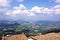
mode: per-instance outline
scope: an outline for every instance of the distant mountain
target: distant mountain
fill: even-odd
[[[60,21],[37,21],[34,23],[43,24],[55,24],[60,23]]]
[[[9,24],[20,23],[18,24],[24,23],[28,23],[39,24],[60,24],[60,21],[50,21],[44,20],[40,21],[42,20],[38,21],[33,21],[35,22],[31,21],[19,20],[14,21],[10,20],[0,20],[0,24],[4,23],[5,24]]]

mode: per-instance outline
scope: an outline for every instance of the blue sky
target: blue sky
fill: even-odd
[[[60,0],[0,0],[0,20],[21,20],[32,21],[36,21],[45,20],[56,21],[60,21],[60,17],[59,19],[60,15]]]
[[[44,7],[48,7],[49,8],[55,6],[56,4],[54,1],[50,0],[24,0],[23,2],[19,2],[14,0],[11,4],[11,6],[15,7],[13,6],[20,6],[18,5],[23,4],[29,9],[30,9],[35,6]]]

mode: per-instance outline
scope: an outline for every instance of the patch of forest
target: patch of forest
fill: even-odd
[[[11,23],[7,24],[1,24],[0,27],[0,35],[1,37],[4,33],[5,37],[7,35],[12,35],[24,33],[27,34],[25,35],[29,37],[30,36],[35,36],[39,34],[39,33],[44,34],[55,32],[56,33],[60,32],[60,26],[57,24],[52,25],[54,24],[40,24],[28,23],[15,23],[9,24]]]

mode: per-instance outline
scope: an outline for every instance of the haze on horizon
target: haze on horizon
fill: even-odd
[[[33,21],[46,20],[56,21],[60,21],[60,0],[0,0],[0,20],[20,20]]]

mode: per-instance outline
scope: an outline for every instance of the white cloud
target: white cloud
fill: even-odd
[[[60,0],[49,0],[49,2],[54,2],[52,3],[60,4]]]
[[[9,4],[10,2],[10,0],[0,0],[0,7],[7,7],[11,5]]]
[[[10,12],[6,12],[6,14],[5,15],[9,16],[10,14]]]
[[[35,6],[33,7],[29,10],[22,4],[18,5],[20,6],[16,6],[12,9],[14,10],[8,10],[9,5],[10,7],[10,2],[13,0],[0,0],[0,14],[3,14],[10,17],[10,18],[14,19],[14,17],[19,18],[21,18],[20,16],[22,15],[22,18],[24,17],[25,19],[25,16],[29,18],[30,16],[31,18],[34,17],[35,18],[37,16],[39,16],[36,18],[38,19],[38,17],[40,17],[41,16],[42,18],[41,13],[44,17],[44,13],[45,14],[51,15],[49,14],[53,15],[53,13],[56,14],[60,14],[60,5],[56,5],[52,8],[47,8]],[[14,1],[22,2],[25,0],[16,0]],[[56,3],[60,3],[60,0],[55,0]],[[18,17],[18,15],[19,15],[19,16]],[[38,14],[38,15],[37,15],[37,14]]]
[[[27,16],[35,16],[35,14],[33,13],[31,13]]]
[[[10,4],[11,0],[0,0],[0,14],[6,15],[7,14],[6,11],[7,13],[9,6],[10,8]]]
[[[60,9],[56,9],[55,12],[56,14],[60,14]]]
[[[57,6],[53,6],[55,7],[53,8],[55,13],[58,14],[60,14],[60,5],[55,5]]]
[[[25,14],[29,13],[25,6],[22,4],[21,4],[17,7],[12,8],[14,9],[13,12],[13,14]]]
[[[22,4],[21,4],[17,7],[12,8],[15,9],[25,10],[27,8]]]
[[[25,14],[29,14],[29,10],[23,10],[22,13]]]
[[[43,8],[42,11],[42,13],[47,14],[45,13],[49,13],[49,9],[47,8]]]
[[[4,11],[0,8],[0,11],[1,11],[0,13],[3,12],[6,16],[8,16],[9,18],[12,18],[14,21],[15,19],[21,19],[22,16],[22,19],[26,18],[25,19],[29,19],[30,20],[30,19],[32,20],[33,19],[34,20],[34,18],[38,20],[39,19],[39,20],[43,18],[43,19],[47,17],[48,18],[48,15],[49,17],[53,17],[49,15],[53,15],[53,14],[60,14],[60,5],[57,5],[52,8],[44,8],[44,7],[38,7],[38,6],[35,6],[31,8],[29,11],[23,4],[21,4],[19,6],[16,6],[13,8],[13,10],[6,10],[6,9]],[[43,14],[46,14],[46,15]],[[27,17],[29,17],[27,18]],[[31,18],[33,18],[31,19]],[[3,8],[4,9],[4,8]],[[47,16],[46,15],[47,15]],[[40,19],[39,19],[40,18]]]
[[[42,11],[43,14],[52,14],[53,13],[53,9],[44,8]]]
[[[42,15],[46,14],[51,15],[55,13],[56,14],[60,14],[60,5],[57,5],[52,8],[47,8],[35,6],[33,7],[29,10],[22,4],[18,5],[20,6],[14,7],[12,11],[10,11],[10,14],[9,13],[8,11],[7,15],[13,15],[13,16],[16,15],[14,16],[18,15],[22,15],[25,16],[23,15],[28,16],[36,16],[38,13],[38,15],[42,14]]]
[[[32,8],[31,11],[31,12],[35,13],[44,14],[52,14],[53,13],[53,9],[50,8],[50,9],[42,7],[40,7],[36,6]]]
[[[30,10],[33,12],[37,13],[41,13],[42,10],[43,9],[37,6],[35,6]]]
[[[15,15],[16,14],[22,13],[21,12],[21,10],[15,10],[11,13]]]
[[[21,2],[25,1],[23,0],[17,0],[15,1]]]
[[[19,7],[14,7],[13,13],[11,14],[15,14],[13,15],[17,14],[30,16],[34,16],[36,12],[37,13],[40,13],[41,12],[39,7],[36,6],[34,7],[30,10],[29,10],[22,4],[21,3]]]
[[[55,5],[54,8],[56,9],[60,9],[60,5]]]
[[[60,0],[55,0],[56,3],[60,3]]]

